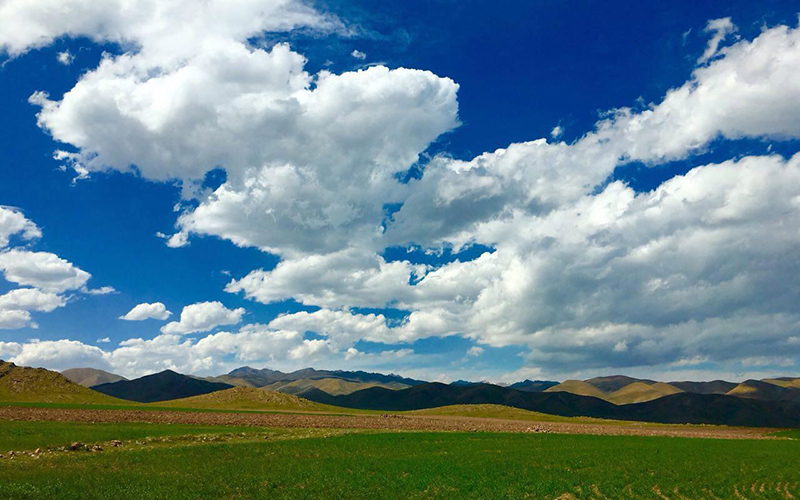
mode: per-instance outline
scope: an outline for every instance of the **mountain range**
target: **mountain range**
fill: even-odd
[[[333,411],[335,407],[387,411],[418,410],[450,405],[495,404],[556,415],[668,423],[716,424],[746,426],[800,427],[800,378],[781,377],[737,383],[721,381],[668,383],[622,376],[597,377],[592,379],[557,382],[527,380],[510,386],[465,382],[451,384],[429,383],[397,376],[348,371],[333,371],[308,369],[287,373],[243,367],[225,375],[252,385],[269,383],[260,387],[240,386],[217,381],[180,374],[170,370],[134,379],[101,384],[88,389],[55,372],[0,362],[0,402],[46,402],[120,405],[128,401],[162,404],[166,406],[229,409],[283,409],[317,411]],[[67,372],[81,381],[107,377],[114,374],[87,370]]]

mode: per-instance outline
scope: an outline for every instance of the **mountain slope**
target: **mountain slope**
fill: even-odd
[[[263,388],[284,393],[302,396],[304,392],[312,388],[317,389],[332,395],[342,395],[373,387],[383,387],[388,389],[397,390],[408,388],[408,385],[395,382],[388,383],[370,382],[356,382],[343,379],[329,378],[321,379],[301,379],[289,382],[276,382],[263,387]]]
[[[678,393],[647,402],[622,406],[628,419],[652,422],[680,424],[684,423],[760,427],[800,427],[800,403],[788,401],[765,401],[713,394]]]
[[[0,401],[7,402],[30,402],[92,404],[121,404],[125,402],[87,388],[73,382],[68,379],[60,373],[40,368],[19,367],[11,363],[0,361]]]
[[[579,416],[665,423],[687,423],[749,426],[800,427],[800,403],[785,401],[763,401],[720,395],[677,393],[646,402],[618,406],[598,398],[577,395],[562,391],[533,393],[492,385],[458,386],[430,383],[396,391],[380,388],[372,388],[341,396],[331,396],[321,391],[305,394],[307,399],[342,407],[389,411],[415,410],[462,404],[497,404],[559,416]]]
[[[651,384],[637,381],[627,385],[616,391],[608,395],[607,399],[614,404],[621,405],[644,402],[660,398],[665,396],[682,392],[681,390],[668,384],[659,382]]]
[[[231,388],[230,384],[217,383],[182,375],[170,370],[132,380],[121,381],[113,383],[100,385],[93,387],[94,390],[122,399],[146,403],[179,399]]]
[[[634,383],[642,383],[648,385],[654,384],[656,381],[645,379],[639,379],[621,375],[613,375],[611,376],[597,377],[583,381],[606,393],[612,393]]]
[[[341,410],[327,405],[314,402],[288,394],[281,393],[260,388],[242,387],[233,387],[228,389],[186,398],[154,403],[155,406],[163,407],[236,410],[244,410],[323,411]]]
[[[426,382],[407,378],[392,374],[387,375],[360,371],[322,370],[307,368],[288,373],[267,369],[256,369],[249,367],[242,367],[229,372],[228,376],[243,380],[255,387],[263,387],[278,382],[290,382],[305,379],[321,379],[328,378],[348,380],[354,382],[375,383],[384,384],[399,383],[409,386],[422,384]]]
[[[781,378],[769,379],[763,379],[763,381],[776,385],[787,388],[795,388],[800,389],[800,378],[788,377],[779,377]]]
[[[123,380],[127,380],[126,378],[103,370],[91,368],[71,368],[60,373],[73,382],[86,387],[90,387],[106,383],[112,383]]]
[[[543,392],[563,392],[583,396],[588,396],[603,399],[607,397],[606,393],[594,386],[583,381],[577,380],[568,380],[549,388]]]
[[[762,400],[779,401],[785,400],[790,401],[800,401],[800,389],[783,387],[770,383],[758,380],[748,380],[741,383],[727,393],[728,395],[737,397]]]
[[[311,400],[342,407],[391,411],[417,410],[459,404],[496,404],[557,415],[568,416],[594,416],[604,418],[615,418],[623,414],[619,407],[597,398],[580,396],[565,392],[526,392],[489,384],[481,384],[469,386],[455,386],[438,383],[428,383],[397,391],[381,388],[372,388],[340,396],[331,396],[320,391],[306,393],[304,397]]]
[[[724,395],[737,386],[736,383],[719,380],[707,382],[680,381],[676,382],[669,382],[670,385],[688,393],[705,394],[719,394]]]
[[[535,381],[526,379],[525,381],[515,383],[510,386],[510,388],[529,392],[541,392],[558,385],[559,383],[555,381],[535,380]]]

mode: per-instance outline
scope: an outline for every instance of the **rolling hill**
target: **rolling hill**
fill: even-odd
[[[306,393],[305,398],[315,401],[342,407],[364,409],[391,411],[418,410],[458,404],[494,404],[564,416],[595,416],[603,418],[615,418],[623,413],[619,407],[598,398],[579,396],[565,392],[527,392],[489,384],[482,384],[467,386],[455,386],[438,383],[428,383],[397,391],[381,388],[371,388],[340,396],[331,396],[319,391]]]
[[[606,399],[607,395],[605,392],[586,382],[578,380],[568,380],[549,388],[543,392],[563,392],[583,396],[588,396],[602,399]]]
[[[109,383],[113,383],[118,381],[127,380],[126,378],[106,371],[92,368],[71,368],[60,373],[73,382],[74,382],[85,387],[91,387],[102,384]]]
[[[257,369],[249,367],[242,367],[229,372],[227,376],[239,379],[254,387],[263,387],[278,382],[290,382],[305,379],[341,379],[354,382],[388,384],[397,383],[409,386],[421,384],[425,382],[392,374],[388,375],[361,371],[319,370],[307,368],[288,373],[267,369]],[[213,377],[213,381],[224,381],[223,376]],[[232,385],[242,385],[240,382]]]
[[[687,393],[708,394],[719,394],[724,395],[737,386],[736,383],[718,380],[707,382],[699,382],[687,381],[669,382],[669,384]]]
[[[145,403],[164,401],[199,395],[231,388],[232,385],[208,381],[180,374],[170,370],[166,370],[159,373],[142,377],[132,380],[128,380],[94,386],[94,390],[117,398]]]
[[[763,381],[776,385],[787,388],[796,388],[800,389],[800,378],[788,377],[779,377],[781,378],[769,379],[764,379]]]
[[[185,398],[153,403],[153,405],[160,407],[192,408],[203,409],[236,410],[287,411],[340,411],[342,410],[291,395],[260,388],[242,387],[233,387],[228,389]]]
[[[121,404],[125,402],[82,386],[71,381],[60,373],[40,368],[19,367],[12,363],[0,361],[0,401],[7,402],[30,402],[84,404]]]
[[[376,382],[356,382],[348,380],[335,378],[324,378],[322,379],[301,379],[288,382],[276,382],[263,387],[265,389],[301,396],[310,389],[317,389],[332,395],[342,395],[373,387],[382,387],[387,389],[398,390],[408,388],[408,385],[397,382],[384,383]]]
[[[558,385],[559,383],[555,381],[537,380],[534,381],[526,379],[525,381],[515,383],[509,386],[511,388],[523,391],[532,392],[541,392]]]
[[[597,388],[605,393],[612,393],[624,388],[629,385],[635,383],[642,383],[648,385],[654,384],[656,381],[645,379],[639,379],[621,375],[614,375],[610,376],[596,377],[594,378],[583,381]]]
[[[727,395],[743,398],[776,401],[800,401],[800,390],[792,387],[784,387],[767,382],[758,380],[748,380],[741,383],[729,391]]]
[[[637,381],[627,385],[609,394],[606,399],[611,402],[618,405],[623,405],[637,403],[654,400],[662,397],[682,392],[681,390],[668,384],[659,382],[651,384]]]
[[[581,396],[561,391],[533,393],[487,384],[472,386],[455,386],[436,383],[430,383],[396,391],[380,388],[372,388],[341,396],[331,396],[319,391],[305,395],[308,399],[341,407],[389,411],[417,410],[454,405],[495,404],[554,415],[573,417],[578,416],[650,422],[680,424],[685,423],[767,427],[800,427],[800,403],[788,401],[763,401],[722,395],[679,393],[644,402],[619,406],[595,397]]]

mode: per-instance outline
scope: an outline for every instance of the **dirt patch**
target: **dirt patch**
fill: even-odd
[[[97,423],[134,422],[241,426],[284,428],[308,428],[445,431],[540,433],[686,437],[736,439],[769,439],[768,434],[776,429],[732,428],[706,426],[650,426],[643,424],[597,425],[593,424],[542,422],[448,416],[372,415],[333,415],[257,413],[193,412],[181,411],[70,409],[15,407],[0,407],[0,420],[99,422]]]

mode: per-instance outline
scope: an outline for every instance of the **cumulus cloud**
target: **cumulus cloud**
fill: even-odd
[[[9,292],[0,296],[0,311],[5,310],[20,310],[50,312],[60,307],[66,306],[66,299],[62,296],[49,292],[44,292],[40,290],[32,288],[21,288]]]
[[[98,347],[86,345],[78,341],[69,340],[47,341],[33,340],[19,345],[19,348],[10,361],[18,365],[50,368],[48,369],[61,370],[81,366],[89,366],[108,369],[110,366],[107,361],[105,353]]]
[[[25,250],[11,249],[0,254],[0,268],[6,280],[20,285],[35,287],[45,291],[59,293],[80,288],[84,286],[91,276],[88,272],[83,271],[72,264],[54,254],[46,252],[33,252]]]
[[[126,47],[139,47],[142,51],[163,57],[178,57],[211,39],[233,39],[244,40],[267,31],[285,31],[302,26],[328,30],[341,28],[340,23],[335,19],[323,16],[301,2],[290,0],[212,0],[196,6],[185,0],[111,0],[99,3],[88,0],[9,0],[0,5],[0,22],[4,27],[0,37],[0,48],[13,56],[17,56],[29,50],[46,46],[58,38],[86,36],[97,42],[114,42]]]
[[[25,217],[19,210],[9,207],[0,206],[0,249],[8,246],[11,235],[19,234],[23,240],[33,240],[41,237],[41,231],[36,225]]]
[[[82,174],[110,169],[136,172],[150,181],[181,180],[185,196],[198,197],[180,216],[169,246],[185,246],[193,234],[215,236],[280,255],[282,261],[272,270],[256,270],[227,284],[226,290],[266,304],[291,299],[322,310],[280,316],[267,325],[217,333],[197,341],[179,336],[241,322],[244,309],[228,310],[219,302],[190,305],[153,340],[132,339],[103,358],[127,371],[173,366],[192,371],[212,369],[224,358],[298,360],[342,354],[352,361],[371,358],[353,345],[358,340],[404,343],[431,336],[462,334],[485,346],[527,345],[527,363],[553,371],[569,363],[588,367],[674,365],[688,360],[774,359],[797,355],[799,288],[785,277],[798,275],[795,253],[800,235],[800,157],[759,156],[700,166],[644,194],[611,179],[616,168],[632,161],[654,166],[706,151],[714,141],[753,138],[773,141],[800,140],[800,30],[786,25],[765,29],[756,38],[719,47],[736,30],[730,18],[708,23],[709,46],[687,81],[647,107],[610,109],[587,134],[572,143],[558,142],[563,130],[554,128],[550,138],[518,143],[462,161],[441,154],[426,163],[422,177],[400,184],[396,176],[414,165],[432,142],[458,125],[457,83],[427,71],[379,67],[352,72],[308,74],[305,58],[283,43],[264,50],[247,42],[264,31],[294,28],[337,29],[337,22],[295,2],[238,0],[235,6],[213,0],[191,10],[174,0],[158,11],[151,0],[134,5],[120,0],[98,7],[76,0],[39,2],[12,1],[0,6],[0,21],[26,22],[37,30],[9,30],[0,35],[0,44],[12,57],[66,35],[120,43],[122,54],[107,56],[60,98],[34,93],[39,125],[72,150],[56,154]],[[381,251],[390,246],[460,249],[475,243],[493,248],[474,260],[432,267],[384,259]],[[0,254],[0,266],[8,280],[52,292],[76,289],[75,279],[25,272],[16,255],[45,255],[59,270],[69,264],[53,255],[11,250]],[[389,325],[384,315],[351,313],[354,307],[401,309],[409,313],[403,321]],[[205,172],[222,165],[228,179],[213,192],[197,189]],[[0,235],[20,233],[18,215],[15,224],[0,222]],[[158,353],[151,360],[139,361],[142,352]],[[398,347],[387,358],[410,354]],[[304,338],[305,331],[318,332],[321,338]],[[401,207],[389,216],[386,204]]]
[[[736,32],[737,30],[730,17],[725,18],[715,19],[709,21],[704,31],[712,34],[706,49],[698,61],[700,63],[706,62],[717,54],[720,44],[727,36]]]
[[[167,334],[185,334],[208,331],[222,325],[230,325],[239,323],[246,312],[244,308],[239,308],[232,310],[225,308],[221,302],[214,301],[193,304],[185,307],[182,309],[180,320],[171,322],[161,328],[161,332]]]
[[[365,60],[367,55],[363,52],[356,49],[352,51],[351,56],[354,58],[361,60]]]
[[[17,329],[32,325],[31,324],[31,316],[30,312],[23,310],[0,310],[0,329]]]
[[[71,51],[65,50],[57,54],[57,61],[61,64],[67,66],[71,65],[74,60],[75,56],[69,52]]]
[[[466,354],[469,356],[475,357],[479,357],[480,356],[484,353],[484,349],[478,346],[474,346],[469,349],[468,349]]]
[[[140,321],[150,319],[166,320],[173,314],[165,308],[167,307],[161,302],[157,302],[153,303],[141,303],[132,308],[129,312],[119,318],[128,321]]]

